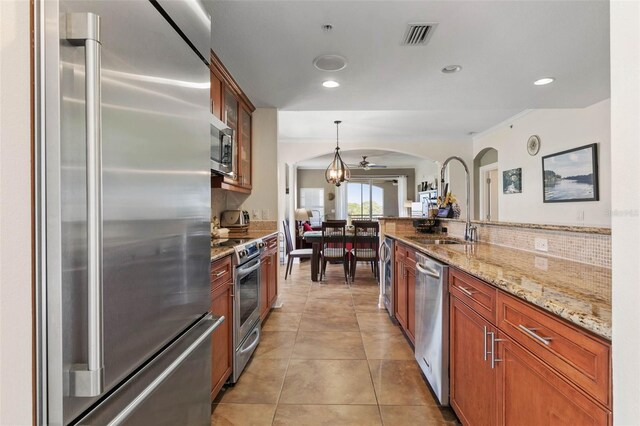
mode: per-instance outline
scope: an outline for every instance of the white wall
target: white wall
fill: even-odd
[[[219,189],[212,189],[212,216],[220,217],[220,212],[229,209],[241,209],[249,211],[252,220],[278,220],[278,193],[277,140],[278,124],[277,109],[271,108],[257,108],[252,115],[252,191],[250,195]]]
[[[613,381],[614,423],[618,425],[640,425],[640,316],[637,311],[640,304],[640,264],[639,260],[640,248],[640,32],[640,2],[612,1],[610,10],[611,46],[611,72],[612,184],[612,256],[613,290]]]
[[[31,186],[30,71],[30,36],[29,1],[1,0],[0,5],[0,208],[0,425],[27,425],[32,423],[32,337],[33,333],[32,314]]]
[[[252,214],[254,210],[258,212],[259,220],[277,220],[278,203],[277,199],[278,195],[277,186],[278,175],[277,160],[277,141],[278,127],[277,108],[258,108],[253,112],[252,119],[252,154],[253,158],[252,181],[252,192],[242,204],[243,209],[247,210]]]
[[[428,160],[424,160],[419,162],[415,169],[415,184],[416,188],[414,201],[418,201],[418,194],[417,187],[421,182],[425,181],[439,185],[440,173],[440,168],[438,163],[434,161]],[[471,168],[472,164],[467,165]]]
[[[499,216],[501,221],[535,223],[590,225],[610,227],[611,222],[610,218],[611,200],[611,148],[610,100],[605,100],[586,108],[574,109],[546,109],[532,110],[474,138],[473,148],[474,156],[485,148],[492,147],[498,151],[499,181]],[[600,202],[543,203],[542,174],[542,156],[589,144],[598,142]],[[522,167],[522,194],[502,194],[502,171]],[[526,142],[533,133],[541,137],[541,147],[537,156],[529,156],[526,147]],[[579,220],[578,215],[584,211],[584,220]]]

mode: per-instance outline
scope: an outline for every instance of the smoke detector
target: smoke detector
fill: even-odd
[[[333,54],[327,54],[316,57],[313,62],[314,66],[319,70],[324,71],[339,71],[347,67],[347,59],[339,55]]]
[[[407,27],[402,43],[402,45],[411,46],[417,46],[426,45],[433,33],[438,24],[436,23],[410,23]]]

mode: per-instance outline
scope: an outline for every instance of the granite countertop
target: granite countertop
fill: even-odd
[[[612,326],[611,303],[611,269],[543,255],[481,242],[466,244],[437,245],[431,244],[422,244],[410,238],[418,236],[414,233],[387,233],[386,235],[405,243],[430,256],[489,283],[502,290],[567,320],[606,339],[611,340]]]
[[[514,227],[518,228],[535,229],[553,231],[557,231],[594,234],[607,235],[611,235],[611,228],[591,226],[579,226],[573,225],[551,224],[520,223],[512,222],[488,221],[471,220],[472,224],[488,226]],[[425,217],[382,217],[377,220],[391,220],[396,221],[409,220],[428,219]],[[446,221],[466,223],[466,219],[444,218],[436,218],[440,221]]]
[[[252,239],[265,238],[278,234],[278,230],[261,230],[257,231],[251,231],[241,237],[237,236],[231,237],[225,239],[242,238],[248,238]],[[232,254],[234,253],[234,248],[226,246],[220,247],[211,247],[211,261],[217,260]]]

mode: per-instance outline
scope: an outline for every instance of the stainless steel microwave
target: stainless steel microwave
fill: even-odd
[[[218,174],[229,176],[235,179],[236,175],[236,157],[237,153],[236,144],[236,138],[233,129],[211,114],[210,123],[211,151],[211,171]]]

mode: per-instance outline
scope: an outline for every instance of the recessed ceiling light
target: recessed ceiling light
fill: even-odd
[[[546,85],[551,83],[555,81],[555,78],[551,77],[544,77],[546,78],[541,78],[535,81],[534,84],[535,85]]]
[[[340,86],[341,85],[337,82],[332,80],[328,80],[326,81],[325,81],[321,84],[326,88],[336,88]]]
[[[441,72],[446,73],[454,73],[458,72],[463,68],[459,65],[450,65],[443,68],[442,68]]]

